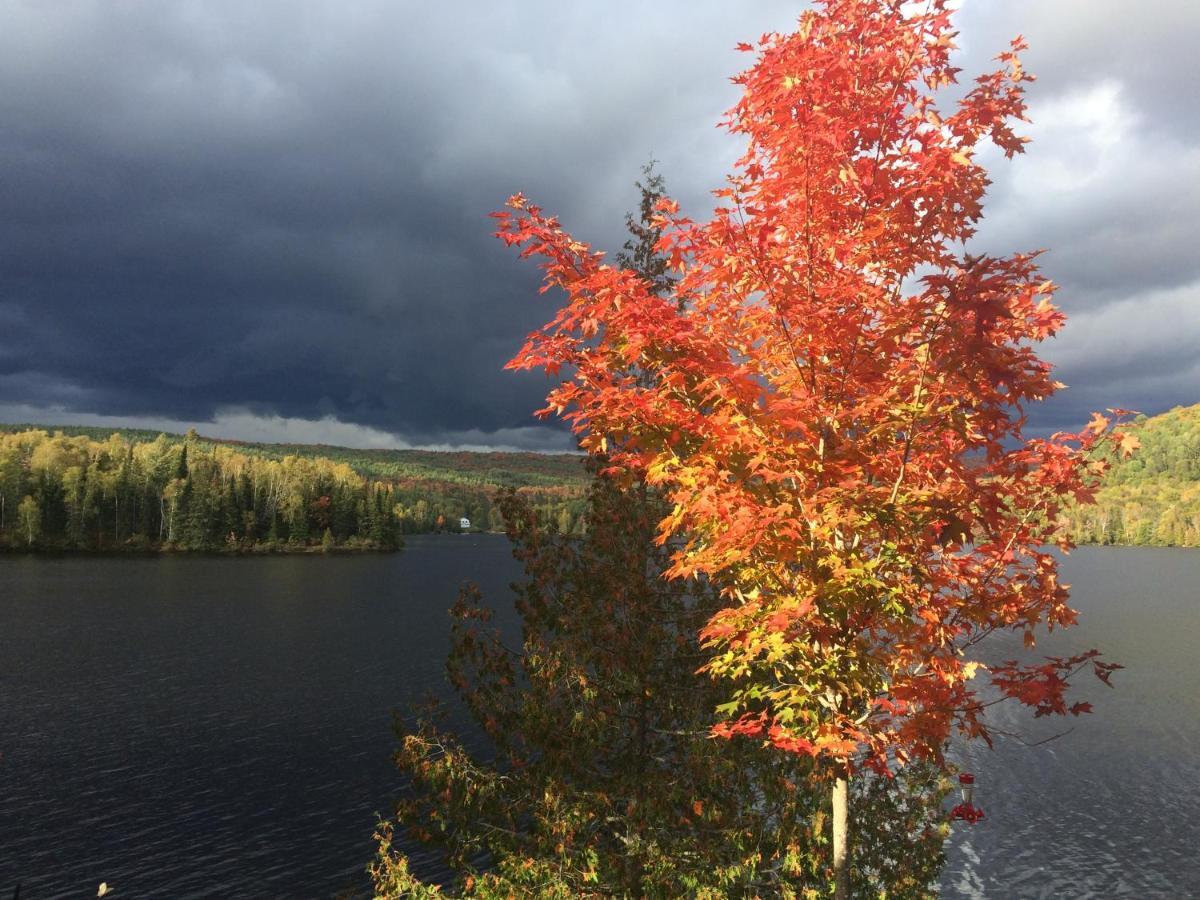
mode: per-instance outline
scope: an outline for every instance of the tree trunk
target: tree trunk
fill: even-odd
[[[848,829],[849,816],[848,803],[848,778],[844,773],[840,773],[835,780],[832,797],[833,843],[833,863],[836,900],[850,900],[849,872]]]

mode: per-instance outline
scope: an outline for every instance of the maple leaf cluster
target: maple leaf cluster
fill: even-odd
[[[659,201],[660,251],[669,257],[674,281],[662,297],[565,231],[557,220],[518,194],[498,216],[498,236],[541,264],[545,290],[562,289],[567,301],[508,365],[564,375],[540,413],[564,416],[589,452],[607,455],[609,474],[655,485],[671,502],[658,539],[674,549],[669,577],[700,577],[720,587],[727,602],[702,629],[709,674],[728,683],[718,735],[759,737],[788,752],[829,758],[842,766],[864,758],[879,768],[915,757],[938,759],[952,733],[987,738],[984,707],[971,683],[982,667],[969,650],[996,630],[1016,630],[1032,645],[1037,626],[1068,626],[1075,620],[1051,545],[1068,548],[1057,523],[1067,504],[1090,500],[1112,442],[1128,455],[1137,445],[1100,414],[1080,432],[1026,439],[1026,408],[1061,388],[1035,347],[1063,327],[1052,284],[1038,273],[1036,252],[999,256],[968,253],[989,181],[978,152],[988,141],[1009,156],[1023,151],[1024,86],[1019,37],[958,101],[943,109],[940,90],[957,82],[951,10],[945,0],[932,0],[921,12],[894,0],[822,0],[790,34],[766,34],[753,46],[754,64],[735,79],[743,93],[724,125],[747,143],[709,221],[690,221],[670,199]],[[997,668],[990,684],[1040,713],[1065,711],[1061,688],[1078,660]]]

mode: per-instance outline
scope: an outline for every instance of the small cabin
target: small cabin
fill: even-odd
[[[471,523],[470,519],[466,517],[461,517],[459,524],[460,530],[464,531],[468,531],[471,527]]]

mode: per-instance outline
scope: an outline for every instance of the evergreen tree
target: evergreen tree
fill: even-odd
[[[415,787],[396,815],[413,836],[442,848],[456,875],[455,891],[461,896],[654,897],[794,896],[824,884],[831,859],[825,817],[829,789],[811,759],[771,752],[757,741],[714,742],[710,735],[721,693],[714,681],[696,674],[705,657],[696,635],[723,601],[707,583],[664,580],[672,552],[653,538],[669,506],[643,482],[624,488],[599,474],[604,464],[596,463],[586,510],[586,537],[572,538],[570,510],[536,510],[512,492],[498,502],[525,579],[517,587],[524,645],[508,648],[473,589],[465,590],[454,608],[449,678],[496,752],[496,761],[484,763],[432,716],[403,731],[398,762]],[[858,808],[887,825],[854,848],[852,879],[857,889],[899,897],[926,896],[941,866],[943,786],[929,769],[911,768],[890,777],[867,777],[856,785]],[[652,208],[663,181],[646,167],[641,209],[624,261],[657,290],[662,272]],[[416,878],[385,823],[373,872],[378,896],[440,897],[443,893]]]
[[[666,197],[665,181],[662,175],[654,171],[655,161],[651,160],[642,169],[644,180],[634,182],[641,195],[638,214],[628,213],[625,220],[630,236],[616,256],[621,268],[636,272],[647,282],[656,295],[663,296],[669,293],[676,280],[669,275],[669,259],[657,251],[657,244],[662,236],[662,228],[656,222],[658,202]]]
[[[695,634],[721,600],[708,586],[661,579],[670,554],[652,540],[655,526],[666,509],[643,489],[623,490],[599,476],[592,489],[588,536],[580,542],[539,526],[534,510],[512,493],[500,502],[525,579],[517,588],[524,639],[521,649],[507,648],[475,591],[467,589],[454,607],[449,678],[496,752],[476,755],[432,716],[403,731],[398,763],[413,783],[413,792],[398,808],[397,820],[414,837],[441,849],[454,872],[456,895],[493,898],[516,896],[574,897],[791,896],[824,883],[830,860],[826,818],[827,790],[811,760],[775,753],[755,741],[715,742],[709,735],[720,693],[715,683],[695,673],[704,657]],[[926,897],[941,866],[943,786],[929,769],[911,768],[893,778],[865,777],[856,784],[855,806],[879,831],[855,846],[851,863],[856,889],[893,897]],[[442,897],[440,889],[421,883],[396,845],[392,824],[384,824],[373,872],[378,897]]]

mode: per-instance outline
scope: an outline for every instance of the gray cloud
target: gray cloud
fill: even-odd
[[[1094,408],[1123,407],[1154,413],[1200,400],[1200,259],[1194,251],[1200,220],[1200,109],[1194,88],[1200,69],[1190,48],[1192,36],[1200,32],[1200,5],[1151,0],[1134,13],[1113,3],[1072,0],[1050,4],[1019,0],[1009,3],[967,3],[963,16],[964,38],[972,57],[982,57],[982,34],[1025,33],[1031,46],[1026,61],[1039,80],[1029,89],[1032,140],[1025,155],[1010,163],[995,159],[995,182],[979,242],[996,252],[1047,247],[1042,267],[1061,286],[1058,298],[1069,317],[1066,328],[1045,350],[1069,389],[1031,414],[1034,422],[1046,428],[1077,427]]]
[[[514,4],[156,2],[29,4],[8,0],[0,8],[0,404],[54,416],[204,424],[258,435],[339,434],[345,441],[567,447],[570,439],[531,420],[548,385],[540,375],[501,373],[501,366],[550,309],[535,293],[537,274],[492,239],[486,214],[516,189],[535,197],[585,239],[615,249],[639,165],[653,154],[688,211],[700,215],[740,147],[713,126],[736,96],[727,78],[747,61],[732,45],[766,30],[789,28],[800,8],[795,3],[557,4],[544,0]],[[1035,141],[1024,160],[998,164],[983,241],[998,252],[1049,245],[1046,265],[1076,321],[1052,347],[1073,396],[1039,413],[1045,421],[1074,419],[1085,399],[1146,409],[1200,398],[1200,374],[1184,365],[1189,333],[1176,329],[1172,353],[1159,352],[1166,337],[1141,321],[1157,295],[1196,300],[1200,159],[1191,50],[1197,15],[1191,4],[1149,3],[1136,23],[1114,2],[976,1],[962,12],[965,75],[978,68],[1019,29],[1030,37]],[[1118,318],[1092,314],[1109,307],[1133,311]]]

